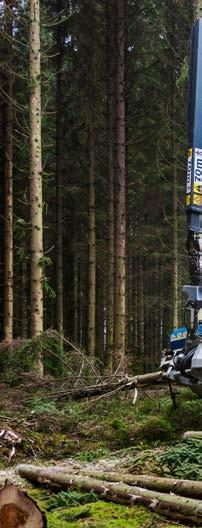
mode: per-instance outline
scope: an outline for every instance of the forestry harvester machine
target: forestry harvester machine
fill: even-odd
[[[185,310],[185,327],[174,329],[170,337],[170,347],[164,351],[161,363],[161,367],[165,374],[165,376],[170,382],[174,381],[188,386],[195,392],[202,397],[202,18],[199,18],[192,27],[190,43],[190,62],[189,85],[188,120],[188,137],[189,143],[187,169],[186,203],[187,223],[188,230],[187,243],[187,248],[189,260],[190,281],[190,285],[183,286],[183,290],[188,297],[188,299]]]

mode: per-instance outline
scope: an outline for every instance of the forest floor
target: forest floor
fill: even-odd
[[[47,514],[48,528],[82,528],[86,527],[97,528],[166,528],[179,525],[140,506],[129,507],[100,501],[93,493],[65,492],[54,493],[46,489],[42,490],[29,484],[14,473],[16,465],[21,462],[49,465],[62,465],[68,462],[74,466],[105,470],[178,477],[202,480],[200,457],[200,447],[197,441],[182,444],[181,437],[185,430],[200,429],[201,401],[188,390],[179,388],[177,397],[178,405],[174,411],[167,387],[139,390],[136,405],[132,406],[132,393],[120,394],[110,398],[100,398],[78,402],[50,397],[48,382],[42,387],[26,378],[24,383],[16,387],[2,382],[0,386],[1,393],[0,412],[0,485],[4,484],[6,479],[27,490]],[[15,447],[15,454],[9,464],[8,459],[11,445],[1,435],[2,430],[13,431],[20,437]]]

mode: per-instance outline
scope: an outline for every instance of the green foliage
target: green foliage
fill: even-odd
[[[176,82],[177,86],[178,87],[179,87],[184,84],[184,83],[188,81],[189,75],[189,66],[188,59],[186,56],[181,66],[181,70]]]
[[[42,269],[43,277],[42,276],[43,286],[44,290],[48,298],[55,299],[56,297],[56,293],[55,291],[50,284],[50,281],[46,273],[48,267],[52,266],[52,260],[44,255],[42,255],[39,260],[39,264]]]
[[[39,260],[39,264],[45,274],[45,272],[46,268],[51,266],[52,264],[52,260],[50,258],[43,255],[42,255]]]
[[[129,507],[124,505],[104,502],[99,500],[93,501],[90,493],[90,502],[85,506],[80,503],[80,498],[78,505],[59,506],[59,501],[55,503],[56,508],[49,510],[48,506],[57,495],[39,489],[33,488],[29,491],[29,495],[38,502],[39,507],[46,512],[48,525],[48,528],[134,528],[141,528],[145,527],[162,528],[162,518],[145,508],[137,505],[133,507]],[[169,528],[170,524],[163,520],[164,528]],[[177,525],[173,524],[173,528],[177,528]]]
[[[126,425],[124,419],[122,417],[118,417],[113,420],[112,421],[110,424],[113,429],[117,431],[122,431],[126,429]]]
[[[114,431],[114,435],[113,433],[114,439],[114,446],[125,447],[129,445],[130,443],[130,427],[124,419],[123,417],[119,416],[111,421],[110,423],[109,421],[109,425]],[[109,436],[111,437],[111,430]]]
[[[43,278],[43,287],[46,294],[48,298],[53,299],[57,298],[56,297],[56,293],[55,291],[51,286],[49,280],[47,278]]]
[[[166,441],[174,436],[174,432],[172,424],[165,419],[164,417],[160,416],[150,416],[144,420],[140,425],[138,431],[141,438],[146,440],[150,442],[157,441],[157,440]]]
[[[61,347],[61,341],[59,336],[53,335],[48,330],[36,338],[23,340],[21,339],[17,339],[10,342],[3,342],[0,346],[0,369],[4,376],[11,385],[17,385],[23,377],[23,372],[33,371],[37,356],[42,357],[45,372],[56,376],[60,376],[65,372],[67,375],[67,369],[63,363],[64,353],[63,347]]]
[[[176,445],[168,450],[157,458],[161,466],[163,473],[167,475],[171,475],[178,478],[184,478],[189,479],[202,480],[202,443],[200,440],[196,440],[190,439],[185,443]]]
[[[81,461],[86,462],[92,462],[98,459],[109,456],[110,450],[104,447],[100,447],[96,450],[92,450],[80,452],[74,458]]]
[[[174,425],[176,432],[183,431],[187,429],[198,429],[198,425],[202,419],[201,401],[198,397],[191,393],[189,389],[182,389],[180,393],[177,398],[177,408],[173,410],[173,405],[169,398],[166,399],[159,402],[160,411],[165,417],[168,420]]]
[[[56,494],[49,500],[47,508],[48,512],[59,508],[70,507],[86,504],[92,502],[94,502],[98,500],[97,496],[93,491],[91,492],[84,493],[77,491],[70,491],[72,490],[65,492],[63,491],[57,494]]]
[[[56,413],[57,411],[54,401],[45,401],[44,399],[35,397],[32,401],[31,404],[32,411],[34,411],[38,414],[47,414]]]

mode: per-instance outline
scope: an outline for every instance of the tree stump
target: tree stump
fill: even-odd
[[[45,515],[40,510],[36,503],[24,493],[18,490],[18,489],[15,485],[9,484],[4,487],[0,492],[0,528],[46,528],[47,526]]]

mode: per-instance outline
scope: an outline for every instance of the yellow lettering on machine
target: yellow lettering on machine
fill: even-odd
[[[190,205],[191,201],[190,197],[191,199],[190,194],[186,196],[186,204],[187,206]]]
[[[190,148],[188,150],[188,158],[192,156],[192,150],[194,149]]]
[[[202,184],[200,184],[194,183],[194,192],[200,194],[202,194]]]

